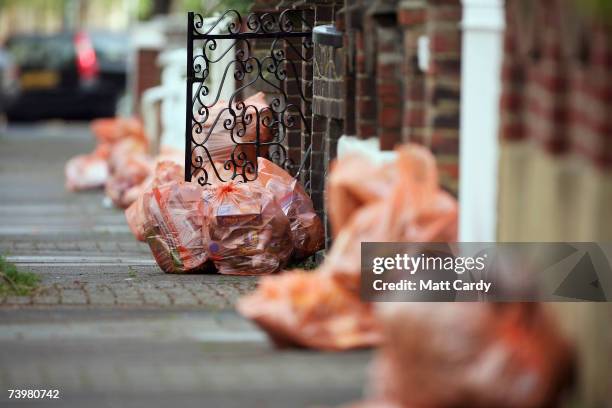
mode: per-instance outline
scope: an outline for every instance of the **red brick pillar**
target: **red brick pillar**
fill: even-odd
[[[426,11],[426,0],[410,0],[401,2],[398,12],[398,22],[403,30],[403,74],[404,96],[402,137],[405,142],[425,143],[425,119],[426,115],[425,102],[425,73],[419,68],[418,55],[418,47],[419,39],[425,35]]]
[[[377,132],[381,150],[391,150],[401,141],[402,125],[402,106],[403,102],[402,81],[402,55],[401,51],[402,43],[401,34],[394,22],[389,21],[382,24],[378,24],[376,32],[377,46],[376,69],[377,73],[376,80],[377,112]]]
[[[356,104],[355,119],[357,136],[363,139],[369,138],[377,135],[376,125],[377,115],[377,105],[375,97],[376,81],[376,76],[375,69],[367,62],[368,58],[375,58],[371,55],[367,55],[365,41],[367,27],[366,29],[355,31],[355,57],[356,79],[355,100]]]
[[[310,167],[310,183],[311,197],[318,213],[325,221],[324,200],[325,180],[328,170],[329,162],[335,157],[337,141],[344,130],[345,99],[344,95],[345,87],[344,79],[346,58],[342,45],[342,33],[335,31],[333,36],[326,33],[318,37],[320,33],[315,34],[313,69],[313,88],[312,149]],[[334,17],[341,4],[335,1],[327,1],[316,4],[315,14],[316,26],[330,25],[334,22]]]
[[[335,18],[335,25],[336,29],[343,33],[343,53],[344,57],[343,64],[343,71],[341,74],[343,85],[342,95],[344,103],[344,109],[343,113],[344,125],[343,134],[354,136],[356,133],[356,124],[355,120],[356,108],[356,97],[355,64],[354,51],[352,47],[354,44],[354,35],[355,31],[353,27],[348,28],[346,22],[347,18],[351,18],[346,14],[350,12],[345,7],[337,12]],[[333,157],[337,156],[335,147],[333,150]]]
[[[460,25],[462,8],[460,0],[429,0],[427,7],[427,17],[426,30],[429,40],[430,58],[426,81],[426,101],[427,107],[426,122],[427,128],[426,135],[426,142],[437,157],[442,185],[450,191],[456,193],[458,189],[459,153],[460,97],[461,71],[461,34]]]

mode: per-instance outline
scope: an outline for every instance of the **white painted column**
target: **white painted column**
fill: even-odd
[[[500,111],[501,71],[503,48],[504,13],[503,0],[463,0],[463,11],[461,109],[460,146],[460,183],[459,200],[460,206],[459,241],[496,242],[498,181],[498,132]]]

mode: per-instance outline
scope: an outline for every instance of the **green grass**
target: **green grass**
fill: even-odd
[[[20,271],[17,268],[15,264],[7,261],[4,257],[0,255],[0,296],[11,295],[26,296],[32,293],[38,286],[40,279],[38,276],[30,272]]]

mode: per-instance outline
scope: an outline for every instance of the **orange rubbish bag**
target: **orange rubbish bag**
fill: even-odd
[[[146,145],[147,139],[142,122],[135,118],[130,118],[115,117],[111,118],[103,118],[93,120],[90,125],[90,129],[99,143],[106,143],[113,144],[119,141],[127,139],[135,139]]]
[[[369,322],[375,321],[368,306],[362,303],[359,298],[361,259],[361,242],[375,241],[384,242],[402,241],[408,239],[423,241],[451,238],[456,240],[457,207],[456,202],[439,188],[434,157],[424,148],[408,144],[398,150],[398,159],[393,165],[395,174],[389,185],[375,195],[379,199],[363,194],[368,200],[355,200],[358,205],[351,206],[353,213],[340,231],[322,265],[306,278],[290,272],[268,281],[275,290],[267,290],[263,285],[240,301],[238,309],[243,315],[254,320],[273,338],[280,335],[285,342],[323,349],[338,350],[376,345],[382,337],[378,326]],[[327,327],[337,317],[342,322],[341,315],[349,315],[359,323],[347,319],[344,325],[335,323],[332,331]],[[304,299],[317,299],[316,313]],[[342,194],[334,196],[333,200],[343,199]],[[350,342],[346,338],[361,339]],[[385,174],[390,174],[390,169],[384,169]],[[360,169],[365,165],[361,159]],[[319,338],[311,338],[315,333]],[[301,290],[288,290],[297,287]]]
[[[149,156],[141,154],[137,154],[124,157],[121,161],[120,167],[108,178],[105,187],[105,193],[112,201],[114,205],[120,208],[126,208],[136,200],[141,193],[141,189],[137,188],[143,183],[148,180],[153,170],[152,168],[153,164]]]
[[[193,183],[180,182],[167,184],[154,188],[150,192],[143,195],[143,204],[146,221],[144,230],[147,241],[156,261],[162,270],[167,273],[185,273],[200,272],[206,269],[208,258],[208,250],[202,240],[202,231],[205,227],[203,212],[207,204],[204,198],[204,189]]]
[[[229,101],[219,101],[208,109],[208,116],[201,130],[197,125],[193,133],[194,141],[204,144],[211,156],[212,161],[217,161],[223,163],[233,155],[236,162],[241,163],[243,159],[255,164],[257,159],[255,147],[251,145],[237,146],[236,143],[253,142],[257,139],[257,131],[259,127],[259,137],[262,142],[270,141],[272,133],[269,123],[272,119],[272,112],[262,91],[240,102],[236,102],[230,105]],[[196,146],[193,150],[192,156],[202,155],[205,161],[210,161],[202,148]],[[266,154],[266,148],[260,147],[260,155]],[[227,126],[233,130],[228,130]]]
[[[273,194],[290,223],[291,233],[294,248],[293,259],[300,260],[312,255],[324,247],[324,231],[322,222],[315,212],[312,201],[299,182],[284,170],[269,160],[259,157],[258,162],[258,174],[257,181],[267,190]]]
[[[146,151],[147,141],[142,124],[137,119],[123,118],[107,118],[92,121],[91,129],[95,136],[97,141],[96,149],[90,154],[75,156],[67,162],[65,168],[66,188],[71,191],[76,191],[104,187],[110,175],[114,173],[116,168],[121,168],[118,162],[137,153],[142,153]],[[114,189],[114,196],[122,195]]]
[[[342,287],[335,281],[329,277],[302,271],[294,271],[277,276],[262,277],[256,292],[241,299],[237,306],[239,312],[246,317],[251,319],[269,334],[274,343],[279,346],[299,346],[334,351],[375,346],[381,341],[381,332],[371,306],[360,301],[358,295]]]
[[[125,214],[129,228],[138,241],[145,241],[146,235],[145,229],[146,225],[145,202],[148,199],[143,196],[155,188],[173,182],[180,182],[184,176],[184,171],[183,167],[171,161],[162,161],[157,164],[155,169],[153,178],[148,181],[146,186],[142,190],[138,192],[138,198],[126,209]]]
[[[468,406],[478,408],[530,408],[558,406],[557,399],[571,380],[574,366],[574,349],[562,335],[554,320],[542,304],[526,303],[487,304],[483,303],[394,303],[381,305],[378,313],[384,328],[385,341],[376,358],[372,373],[372,397],[377,400],[388,401],[402,407],[439,407]]]
[[[108,159],[109,169],[112,174],[123,171],[122,166],[124,161],[129,159],[134,156],[148,156],[147,150],[146,146],[137,140],[131,139],[125,139],[110,145],[110,153]]]
[[[368,166],[368,175],[364,176],[364,163],[368,163],[368,158],[359,154],[352,154],[333,162],[326,186],[326,201],[328,214],[333,237],[337,236],[340,231],[350,220],[357,210],[367,205],[381,200],[390,195],[393,187],[397,181],[397,169],[395,163],[388,163],[378,166]]]
[[[156,167],[152,175],[140,184],[130,189],[126,194],[136,198],[134,202],[129,205],[125,212],[128,225],[137,240],[141,241],[145,241],[145,232],[146,216],[143,196],[152,189],[170,183],[179,182],[184,180],[184,169],[183,165],[177,163],[177,157],[176,152],[168,151],[162,151],[158,157]],[[222,171],[222,177],[228,177],[229,171]],[[220,183],[214,177],[210,179],[215,185]]]
[[[397,150],[397,159],[395,163],[396,181],[386,198],[361,207],[355,212],[336,238],[321,268],[321,272],[331,274],[345,286],[357,292],[359,289],[361,257],[361,242],[455,242],[457,238],[458,208],[456,200],[450,195],[439,188],[435,159],[426,148],[414,145],[405,145]]]
[[[106,147],[100,147],[90,154],[78,155],[68,160],[65,166],[65,177],[66,181],[65,186],[68,191],[77,191],[100,188],[104,187],[109,175],[109,170],[107,162],[108,150]]]
[[[134,139],[127,139],[112,146],[109,164],[111,175],[106,184],[106,194],[118,208],[128,208],[151,184],[152,180],[156,177],[155,169],[159,162],[173,162],[182,165],[184,158],[183,153],[172,148],[162,147],[160,154],[155,157],[146,154],[146,147]],[[172,177],[178,181],[183,179]]]
[[[244,183],[229,182],[205,189],[207,204],[204,208],[204,219],[203,240],[207,243],[209,256],[220,274],[249,275],[270,274],[283,268],[290,256],[293,248],[291,238],[289,221],[280,208],[272,195],[256,183]]]

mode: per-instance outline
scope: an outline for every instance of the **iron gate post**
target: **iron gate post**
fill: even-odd
[[[186,64],[187,68],[186,87],[186,99],[185,103],[186,109],[185,116],[185,123],[186,135],[190,134],[192,126],[191,118],[192,116],[192,109],[193,77],[194,73],[193,66],[193,35],[194,13],[189,11],[188,15],[187,36],[187,57]],[[185,141],[185,181],[190,182],[192,177],[191,167],[192,155],[191,151],[192,147],[190,138],[186,136]]]

